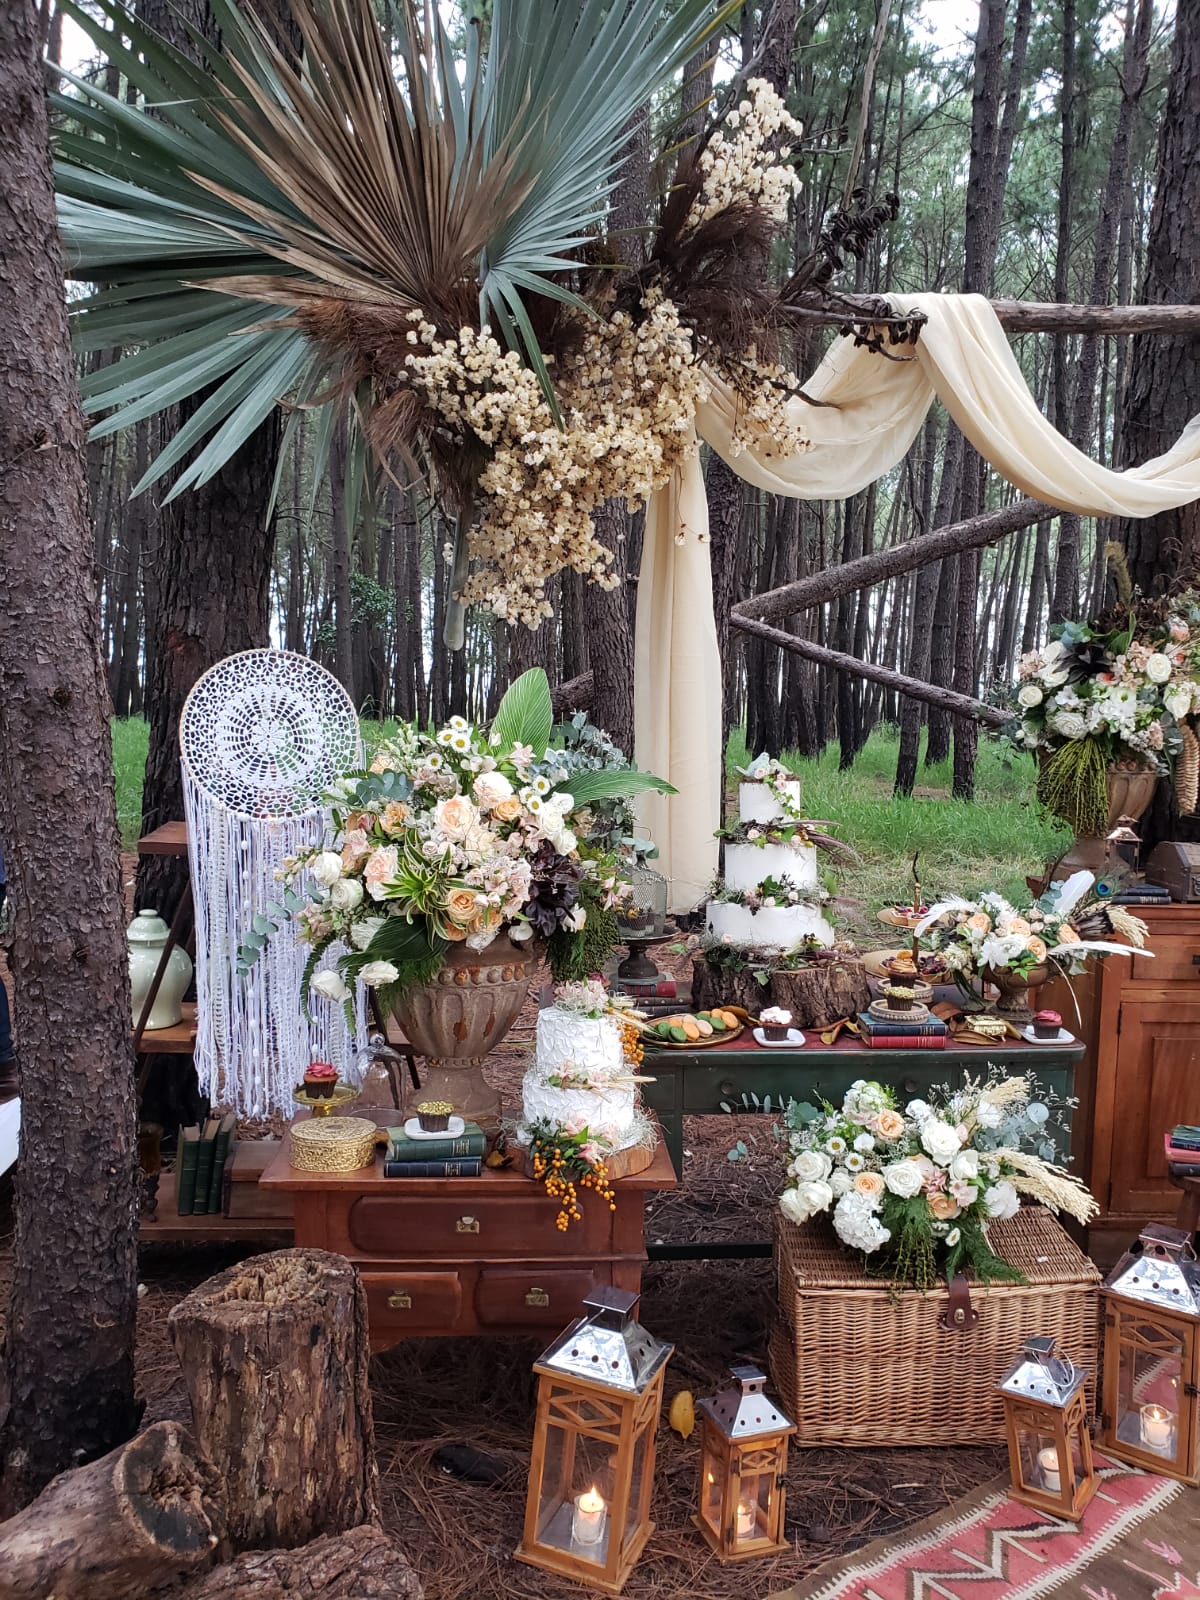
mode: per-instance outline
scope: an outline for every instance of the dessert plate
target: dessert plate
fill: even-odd
[[[766,1036],[764,1028],[755,1027],[752,1031],[756,1043],[761,1047],[768,1049],[795,1049],[805,1045],[805,1035],[798,1029],[789,1027],[787,1038],[781,1041],[769,1040]]]
[[[1035,1034],[1031,1024],[1022,1030],[1021,1037],[1030,1044],[1045,1046],[1049,1046],[1068,1044],[1074,1042],[1074,1036],[1064,1028],[1060,1028],[1056,1036],[1047,1039],[1039,1037]]]
[[[465,1130],[465,1121],[460,1115],[451,1115],[446,1129],[433,1131],[422,1130],[416,1117],[408,1118],[404,1123],[404,1132],[406,1137],[419,1141],[427,1141],[458,1138],[462,1136]]]

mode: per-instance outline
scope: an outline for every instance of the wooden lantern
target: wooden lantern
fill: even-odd
[[[656,1447],[656,1428],[661,1407],[666,1364],[674,1347],[656,1340],[633,1319],[638,1294],[603,1287],[583,1301],[586,1312],[533,1364],[540,1381],[523,1538],[515,1556],[524,1562],[614,1595],[619,1593],[654,1528],[649,1516]]]
[[[1200,1364],[1196,1333],[1200,1324],[1200,1268],[1188,1233],[1152,1223],[1115,1267],[1101,1289],[1106,1320],[1100,1446],[1107,1454],[1150,1472],[1173,1477],[1194,1485],[1200,1482],[1197,1415]]]
[[[1098,1486],[1093,1464],[1085,1392],[1087,1375],[1057,1350],[1054,1338],[1034,1337],[1027,1339],[1020,1357],[1004,1375],[998,1386],[1004,1402],[1013,1498],[1063,1519],[1078,1521]]]
[[[783,1535],[788,1440],[797,1428],[764,1393],[766,1376],[757,1366],[732,1367],[733,1386],[700,1403],[701,1445],[698,1512],[693,1520],[721,1561],[732,1562],[783,1552],[790,1548]]]

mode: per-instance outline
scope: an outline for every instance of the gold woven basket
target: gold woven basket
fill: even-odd
[[[959,1445],[1004,1439],[1003,1409],[995,1385],[1029,1334],[1053,1335],[1072,1360],[1089,1371],[1089,1404],[1093,1404],[1099,1342],[1098,1272],[1047,1210],[1032,1205],[990,1228],[993,1248],[1028,1278],[1028,1284],[970,1285],[970,1299],[979,1321],[962,1331],[942,1329],[938,1319],[949,1301],[945,1285],[924,1295],[910,1288],[894,1293],[886,1279],[867,1277],[856,1256],[840,1245],[828,1220],[798,1226],[776,1216],[778,1311],[769,1344],[771,1373],[786,1407],[798,1425],[798,1442],[857,1447]]]
[[[291,1129],[289,1162],[293,1168],[304,1171],[330,1173],[356,1171],[371,1164],[374,1159],[376,1123],[363,1118],[329,1117],[296,1122]]]

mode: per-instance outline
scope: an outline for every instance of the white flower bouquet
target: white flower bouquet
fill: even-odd
[[[791,1102],[785,1115],[789,1182],[780,1199],[782,1215],[798,1225],[829,1211],[838,1237],[847,1247],[880,1257],[894,1284],[926,1289],[960,1271],[969,1271],[982,1281],[1025,1281],[1018,1269],[998,1256],[988,1242],[988,1224],[1015,1214],[1023,1194],[1084,1223],[1098,1208],[1088,1190],[1056,1164],[1050,1107],[1038,1097],[1030,1078],[995,1075],[953,1091],[942,1087],[925,1099],[911,1099],[902,1109],[894,1089],[860,1079],[851,1086],[840,1108]]]
[[[384,1004],[393,1002],[407,984],[433,977],[453,943],[482,951],[503,932],[513,941],[544,940],[556,977],[579,979],[597,970],[617,939],[616,910],[629,892],[618,855],[573,828],[587,801],[670,786],[633,768],[572,774],[570,783],[548,744],[553,719],[546,673],[537,667],[516,681],[505,695],[490,731],[474,729],[458,716],[434,735],[407,724],[380,746],[367,770],[346,774],[332,800],[335,839],[286,863],[284,903],[260,913],[238,959],[246,970],[286,916],[292,914],[311,952],[307,973],[314,991],[333,1001],[348,1001],[354,980],[384,991]],[[334,944],[344,947],[335,967],[312,976],[322,954]]]

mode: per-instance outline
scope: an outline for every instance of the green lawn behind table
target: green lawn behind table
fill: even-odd
[[[838,772],[838,750],[832,746],[818,761],[785,752],[783,759],[803,779],[803,809],[809,817],[837,822],[837,834],[859,852],[863,864],[836,867],[838,900],[853,902],[841,908],[838,919],[847,931],[869,931],[876,908],[907,893],[913,852],[919,852],[921,877],[926,898],[949,893],[966,894],[989,888],[1015,896],[1022,892],[1024,878],[1067,847],[1070,834],[1043,816],[1033,798],[1034,768],[1029,757],[1010,757],[994,739],[981,739],[975,802],[967,806],[950,800],[950,763],[919,769],[917,794],[907,801],[891,797],[898,739],[893,729],[876,731],[850,772]],[[113,722],[118,812],[123,842],[130,848],[138,836],[142,780],[147,748],[147,726],[140,718]],[[743,736],[737,731],[731,740],[728,758],[730,774],[748,759]],[[363,723],[366,742],[373,745],[381,731],[378,724]]]

